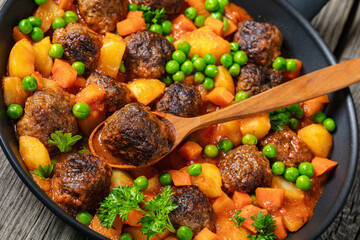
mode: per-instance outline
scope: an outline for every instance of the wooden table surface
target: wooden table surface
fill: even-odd
[[[31,193],[16,174],[8,162],[1,149],[0,152],[0,239],[32,240],[49,239],[58,239],[65,240],[69,239],[80,240],[87,238],[72,228],[57,217],[49,210]],[[358,0],[330,0],[326,7],[316,16],[312,23],[337,57],[339,61],[345,61],[351,59],[360,57],[360,5]],[[360,240],[360,194],[360,164],[358,164],[356,177],[352,189],[342,210],[334,221],[327,230],[323,233],[319,239],[335,239]],[[356,105],[358,119],[360,119],[360,84],[351,87],[351,91]],[[0,0],[0,8],[1,6],[5,0]]]

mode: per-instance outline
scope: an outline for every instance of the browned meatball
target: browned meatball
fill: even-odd
[[[116,156],[117,156],[129,164],[137,166],[143,165],[152,162],[166,153],[168,145],[168,142],[165,124],[161,121],[143,105],[139,103],[130,103],[123,108],[117,111],[106,120],[101,139],[105,143],[107,148]]]
[[[153,11],[160,8],[165,8],[166,14],[168,15],[179,14],[182,8],[182,6],[185,1],[186,0],[131,0],[128,2],[133,3],[134,3],[140,6],[143,5],[151,7],[151,8]]]
[[[223,185],[224,190],[228,193],[232,193],[235,191],[252,192],[258,187],[266,187],[270,186],[272,178],[272,173],[269,164],[269,162],[262,152],[259,151],[255,145],[242,145],[227,153],[224,159],[221,159],[218,164],[219,169],[221,173]]]
[[[72,108],[75,103],[74,99],[67,93],[60,89],[45,89],[40,91],[36,91],[33,95],[28,98],[25,104],[25,114],[20,120],[17,125],[17,130],[20,136],[31,136],[39,139],[45,146],[48,150],[50,154],[55,153],[59,150],[57,147],[48,143],[50,139],[50,135],[56,131],[61,131],[64,133],[68,133],[77,134],[77,123],[76,118],[71,114]]]
[[[281,72],[274,69],[270,69],[262,66],[258,66],[254,64],[247,64],[246,66],[242,67],[238,80],[236,88],[237,91],[243,91],[247,92],[249,96],[252,96],[260,93],[277,86],[284,82],[285,79]]]
[[[185,117],[194,117],[200,114],[201,104],[202,106],[202,101],[201,96],[194,86],[188,84],[182,83],[177,82],[169,87],[166,91],[164,95],[159,101],[156,106],[156,111],[168,113],[178,116]]]
[[[205,227],[212,231],[215,231],[215,222],[216,220],[215,215],[206,195],[202,192],[201,192],[197,186],[191,185],[193,186],[189,186],[177,188],[173,188],[174,195],[170,196],[174,204],[179,205],[176,209],[169,214],[169,218],[175,229],[177,229],[182,226],[186,226],[192,229],[193,237]]]
[[[65,162],[57,163],[54,168],[54,174],[52,183],[53,193],[53,200],[62,207],[65,211],[74,216],[77,212],[85,210],[94,213],[100,202],[109,194],[110,190],[111,168],[107,165],[108,164],[97,157],[89,154],[73,154],[68,156]]]
[[[281,55],[281,46],[283,41],[283,37],[281,33],[276,26],[272,25],[268,23],[263,23],[252,21],[247,20],[247,21],[239,23],[238,30],[235,34],[233,41],[238,42],[241,50],[245,51],[248,57],[250,63],[255,63],[260,64],[266,66],[270,66],[275,58]]]
[[[131,102],[130,95],[130,91],[126,85],[117,81],[113,78],[109,76],[102,75],[97,73],[92,73],[87,80],[87,85],[92,84],[96,84],[100,87],[105,90],[106,95],[106,99],[107,111],[112,112],[113,112],[123,107],[127,104]]]
[[[308,146],[299,138],[297,134],[289,129],[286,129],[282,131],[277,131],[269,134],[263,139],[258,143],[262,148],[269,144],[273,145],[276,149],[276,157],[273,158],[272,161],[280,161],[284,163],[286,167],[297,167],[302,162],[311,162],[313,155],[310,150]]]
[[[165,72],[165,66],[167,61],[171,60],[171,56],[174,49],[173,45],[164,37],[160,34],[154,32],[146,31],[139,31],[125,38],[125,40],[127,47],[127,55],[125,59],[126,76],[130,79],[143,78],[148,78],[159,79]]]
[[[99,57],[101,45],[101,42],[97,34],[85,26],[79,23],[70,23],[64,28],[60,28],[55,30],[53,36],[53,43],[57,43],[61,44],[64,49],[64,53],[63,58],[71,64],[77,61],[82,61],[85,65],[85,74],[87,75],[94,71],[96,67],[98,57]]]
[[[116,29],[116,23],[126,18],[127,14],[127,1],[119,0],[78,0],[79,11],[81,15],[91,29],[99,33],[112,32]]]

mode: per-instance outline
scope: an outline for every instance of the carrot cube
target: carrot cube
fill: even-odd
[[[286,70],[283,74],[286,79],[287,80],[291,80],[296,78],[300,76],[302,68],[302,64],[303,65],[301,61],[297,59],[293,59],[296,61],[297,65],[296,70],[293,72],[287,71]]]
[[[128,13],[127,18],[142,18],[143,16],[143,12],[141,11],[131,11],[129,12]]]
[[[105,90],[101,88],[96,84],[90,84],[79,92],[76,96],[76,102],[84,102],[88,104],[89,106],[105,99],[106,97]]]
[[[146,26],[146,24],[144,18],[129,18],[117,23],[117,29],[118,33],[122,36],[125,36],[138,31],[142,31],[147,29]]]
[[[173,182],[176,187],[183,186],[188,186],[192,185],[191,181],[191,177],[190,176],[187,172],[178,170],[171,170],[169,171]]]
[[[324,95],[319,97],[305,101],[302,106],[304,111],[305,116],[310,118],[311,117],[317,112],[322,110],[324,103],[329,103],[329,100],[328,95]]]
[[[228,103],[231,103],[235,96],[224,87],[215,87],[209,94],[208,92],[207,98],[208,100],[216,105],[221,106],[226,106],[230,104]]]
[[[282,207],[284,202],[285,190],[281,188],[270,188],[258,187],[255,191],[255,192],[257,203],[260,207],[270,210],[274,209],[278,209]]]
[[[142,216],[143,218],[143,213],[140,212],[135,210],[131,210],[128,215],[128,218],[126,222],[125,220],[125,223],[131,226],[137,227],[141,227],[140,220]]]
[[[202,152],[202,147],[197,143],[193,141],[187,141],[179,150],[180,153],[189,161],[199,156]]]
[[[226,193],[223,193],[222,195],[215,200],[212,206],[215,214],[217,216],[226,215],[227,213],[236,209],[234,201],[230,198],[228,196]]]
[[[63,60],[59,59],[55,59],[53,66],[51,70],[53,77],[56,82],[58,82],[59,86],[63,88],[67,88],[71,87],[74,83],[76,79],[77,75],[77,72],[70,64]]]
[[[312,161],[311,163],[314,167],[314,176],[319,176],[323,174],[332,170],[338,163],[334,161],[324,158],[319,157],[315,157]]]
[[[241,210],[244,207],[251,204],[252,203],[252,199],[249,195],[248,193],[235,191],[232,198],[235,204],[237,210]]]
[[[43,87],[42,75],[38,72],[36,72],[38,71],[34,72],[30,75],[36,79],[38,86],[37,90],[41,90]]]
[[[275,234],[278,238],[280,240],[286,239],[287,235],[287,231],[284,225],[282,217],[275,217],[272,219],[276,221],[275,224],[276,227],[274,231]]]
[[[192,239],[195,240],[220,240],[220,237],[214,233],[209,230],[209,229],[205,227],[206,228],[204,228]]]
[[[256,233],[255,227],[252,225],[253,221],[251,218],[252,216],[257,215],[260,211],[264,213],[265,214],[267,214],[267,211],[264,209],[260,209],[260,208],[253,205],[247,205],[249,206],[245,206],[241,211],[241,214],[245,219],[241,225],[242,226],[254,233]]]

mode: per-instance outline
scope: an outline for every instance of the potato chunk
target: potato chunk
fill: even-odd
[[[26,76],[30,75],[34,72],[35,68],[35,56],[33,47],[30,42],[26,39],[24,38],[16,43],[13,47],[10,53],[8,65],[9,75],[12,76],[16,77],[23,78]]]
[[[220,196],[223,192],[221,188],[222,184],[220,171],[214,164],[204,163],[202,165],[201,163],[202,169],[202,173],[196,177],[192,176],[191,179],[192,183],[198,187],[204,193],[209,197],[211,198],[215,198]]]
[[[162,82],[156,79],[138,79],[128,84],[129,89],[130,89],[137,100],[139,102],[145,105],[147,105],[154,101],[154,100],[158,98],[164,93],[165,87],[166,85]]]
[[[313,153],[317,156],[326,158],[329,154],[331,150],[332,146],[332,135],[328,132],[326,128],[320,124],[312,124],[303,128],[298,131],[298,134],[302,141],[304,141],[308,146]]]
[[[258,140],[264,138],[267,134],[269,131],[271,127],[269,115],[268,113],[261,113],[259,114],[238,120],[240,121],[240,128],[242,135],[249,134],[247,133],[252,134],[256,136]]]
[[[34,16],[41,18],[42,22],[41,29],[44,33],[49,30],[51,26],[53,21],[57,18],[61,18],[64,14],[64,10],[62,9],[56,4],[51,0],[47,0],[46,3],[43,4],[38,7],[34,14]]]
[[[44,77],[49,77],[51,72],[51,69],[53,65],[53,61],[51,57],[50,57],[48,53],[51,46],[50,37],[45,37],[39,42],[34,44],[35,64],[35,69],[41,73]]]
[[[26,99],[30,96],[30,93],[23,90],[22,84],[22,80],[20,78],[16,77],[4,77],[2,83],[2,85],[4,93],[4,100],[6,105],[8,106],[12,104],[18,104],[24,107]]]
[[[217,75],[214,79],[215,83],[215,87],[223,87],[227,89],[232,95],[235,95],[235,88],[234,81],[231,75],[227,69],[223,66],[218,66],[219,73]]]
[[[117,169],[113,169],[112,172],[111,183],[111,187],[114,188],[121,186],[132,186],[133,184],[133,180],[131,176],[127,172]]]
[[[51,165],[51,162],[49,154],[45,146],[36,138],[28,136],[20,136],[19,141],[19,150],[22,157],[26,165],[30,171],[37,170],[39,165],[43,166],[47,165]]]

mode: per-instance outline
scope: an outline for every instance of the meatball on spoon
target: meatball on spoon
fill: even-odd
[[[188,118],[178,117],[167,113],[154,112],[167,126],[169,142],[170,146],[165,154],[157,158],[151,160],[142,165],[131,165],[109,153],[101,142],[99,142],[104,123],[99,125],[90,136],[89,143],[92,153],[106,160],[112,167],[124,169],[132,169],[146,167],[154,164],[161,160],[170,152],[177,147],[186,136],[195,131],[211,125],[229,121],[263,112],[267,112],[289,106],[326,94],[339,90],[355,83],[360,82],[360,72],[356,70],[360,68],[360,58],[359,58],[325,68],[300,77],[245,100],[231,105],[218,111],[197,117]]]

